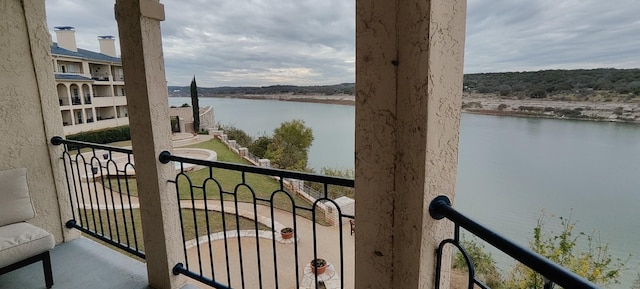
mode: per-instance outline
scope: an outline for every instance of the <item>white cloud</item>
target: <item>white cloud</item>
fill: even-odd
[[[164,0],[167,21],[162,22],[163,43],[168,81],[170,85],[187,85],[195,73],[201,86],[216,86],[229,85],[256,86],[280,84],[309,85],[353,82],[355,78],[355,0],[233,0]],[[640,9],[640,0],[619,0],[614,2],[587,0],[468,0],[467,34],[464,72],[519,71],[555,68],[640,67],[640,22],[636,14]],[[79,47],[98,51],[97,35],[117,35],[117,27],[113,13],[113,1],[59,0],[47,0],[47,20],[52,34],[54,26],[74,26]]]

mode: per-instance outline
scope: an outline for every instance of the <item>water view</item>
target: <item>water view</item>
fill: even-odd
[[[456,200],[455,206],[466,214],[521,243],[526,244],[541,211],[549,215],[570,216],[578,222],[575,232],[597,230],[602,241],[607,243],[614,258],[626,258],[629,253],[633,255],[626,265],[631,269],[623,273],[622,283],[611,288],[629,288],[638,271],[640,260],[640,227],[636,223],[640,218],[640,191],[640,180],[637,176],[640,166],[640,155],[636,153],[640,139],[640,126],[628,124],[531,118],[503,117],[462,114]],[[251,135],[270,134],[281,122],[293,119],[303,119],[313,130],[315,139],[309,154],[309,165],[317,170],[323,167],[353,168],[354,128],[354,106],[258,100],[210,98],[200,98],[200,106],[214,105],[216,122],[235,125]],[[169,98],[169,104],[177,106],[191,101],[187,98]],[[503,268],[509,267],[505,257],[496,256]]]

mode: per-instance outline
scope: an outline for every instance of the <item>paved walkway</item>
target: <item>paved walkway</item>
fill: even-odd
[[[301,288],[314,288],[315,274],[309,274],[307,265],[314,257],[314,243],[317,250],[317,256],[326,260],[331,265],[328,271],[320,277],[328,288],[354,288],[354,239],[351,235],[348,222],[342,226],[342,242],[339,227],[327,227],[316,224],[307,219],[279,209],[273,208],[274,220],[273,231],[261,231],[256,239],[255,230],[227,231],[226,243],[223,232],[212,234],[210,247],[207,236],[203,236],[198,240],[187,240],[187,255],[191,271],[198,272],[201,265],[204,274],[224,284],[230,283],[232,287],[242,288],[242,281],[245,288],[259,288],[261,283],[263,288],[275,288],[276,279],[280,288],[297,288],[295,280],[299,280]],[[89,209],[108,209],[139,208],[138,197],[127,197],[103,187],[101,183],[81,183],[84,199],[79,202]],[[268,227],[272,228],[271,207],[256,204],[256,215],[252,203],[238,203],[236,211],[234,202],[226,201],[221,204],[220,200],[207,200],[206,205],[207,210],[234,214],[257,221]],[[284,227],[294,227],[294,219],[297,242],[283,242],[279,235],[279,230]],[[205,209],[205,200],[180,200],[181,208]],[[210,140],[212,136],[200,135],[196,138],[184,139],[180,140],[182,146]],[[194,285],[204,288],[208,287],[194,281]],[[343,256],[339,255],[341,242],[343,249]],[[344,280],[339,279],[343,271]],[[227,259],[227,255],[229,272],[227,275]]]

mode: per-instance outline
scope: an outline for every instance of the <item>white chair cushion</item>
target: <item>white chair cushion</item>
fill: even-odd
[[[55,245],[54,237],[48,232],[40,228],[24,222],[21,222],[0,227],[0,268],[1,268],[52,249]]]
[[[0,226],[25,221],[35,217],[35,210],[31,202],[27,182],[27,172],[26,168],[21,168],[3,171],[0,171]]]

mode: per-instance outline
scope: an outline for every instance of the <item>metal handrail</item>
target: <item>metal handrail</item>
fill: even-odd
[[[67,228],[73,228],[131,254],[144,259],[145,255],[137,239],[143,233],[136,230],[132,203],[128,180],[133,176],[127,174],[127,169],[134,169],[132,150],[123,148],[65,139],[59,136],[51,138],[51,145],[64,145],[64,151],[61,156],[64,167],[66,186],[71,207],[71,218],[64,223]],[[124,167],[118,168],[118,164],[113,159],[114,153],[126,154]],[[114,192],[111,186],[118,186],[118,193]],[[90,151],[82,152],[81,148],[90,148]],[[95,150],[102,150],[102,156]]]
[[[178,156],[174,155],[167,151],[162,151],[159,156],[160,163],[167,163],[170,161],[174,161],[212,167],[258,174],[276,176],[284,178],[288,178],[329,184],[334,185],[350,187],[354,187],[354,180],[345,178],[312,174],[308,173],[291,171],[287,170],[271,168],[265,168],[226,162],[218,161],[211,161]]]
[[[429,210],[431,217],[437,220],[446,218],[452,221],[456,226],[456,235],[454,240],[449,239],[442,242],[440,247],[447,243],[451,243],[460,248],[458,227],[461,227],[532,269],[540,274],[549,281],[545,284],[545,288],[552,288],[552,284],[557,284],[565,288],[600,288],[595,284],[540,255],[504,237],[492,230],[467,217],[453,208],[448,197],[444,196],[439,196],[432,200],[429,206]],[[440,261],[436,273],[436,284],[439,284],[440,270]],[[469,269],[473,272],[473,267]],[[471,289],[473,284],[469,284]]]
[[[299,289],[308,277],[301,276],[300,249],[298,243],[299,224],[297,220],[298,212],[311,212],[311,239],[313,260],[319,259],[317,223],[319,216],[316,212],[322,202],[330,202],[336,209],[339,236],[333,248],[339,252],[336,264],[340,273],[334,276],[339,279],[340,284],[344,284],[345,265],[343,247],[344,240],[342,218],[353,219],[353,215],[343,213],[339,205],[328,197],[328,186],[338,186],[353,187],[355,180],[335,177],[216,161],[210,161],[173,155],[165,150],[159,156],[160,163],[176,162],[176,177],[167,181],[175,185],[179,210],[191,210],[193,220],[181,218],[184,258],[184,262],[177,263],[173,268],[173,274],[182,274],[195,280],[216,288],[245,287],[245,277],[248,273],[243,264],[251,259],[242,256],[247,250],[256,252],[254,261],[257,267],[257,284],[254,288],[264,288],[266,283],[273,281],[277,289],[281,284],[281,277],[288,273],[296,276],[292,280]],[[278,270],[278,251],[286,249],[276,247],[280,234],[281,224],[276,225],[275,211],[276,207],[275,197],[286,199],[291,204],[290,211],[292,222],[291,228],[294,234],[289,253],[293,251],[294,272]],[[295,193],[285,186],[286,179],[295,179],[323,183],[324,193],[306,207],[294,200]],[[252,234],[246,237],[255,239],[254,245],[248,247],[241,242],[239,204],[238,193],[240,188],[251,196],[245,203],[250,206],[246,208],[248,215],[253,216]],[[218,214],[222,220],[222,245],[217,245],[224,249],[224,253],[213,254],[212,234],[209,230],[209,215]],[[266,251],[260,241],[258,205],[268,207],[269,211],[267,220],[272,247]],[[269,196],[258,196],[247,173],[271,177],[276,179],[277,185],[266,192]],[[198,233],[196,198],[203,201],[202,205],[205,212],[209,212],[208,206],[217,203],[221,210],[216,213],[208,213],[204,216],[207,230],[204,235]],[[213,168],[239,172],[238,181],[228,183],[226,190]],[[202,170],[208,170],[208,175],[201,179],[187,173],[184,164],[191,164],[206,167]],[[193,246],[197,256],[189,257],[185,228],[193,226],[195,233],[193,240],[204,240],[194,242]],[[270,278],[263,270],[263,266],[271,266],[274,275]],[[232,286],[232,271],[239,276],[239,284]],[[226,226],[226,218],[235,219],[235,226]],[[238,258],[239,265],[236,269],[232,265],[230,258]],[[228,209],[237,212],[231,217],[225,217]],[[265,258],[270,250],[273,264],[266,265],[270,258]],[[319,287],[318,273],[314,274],[316,288]],[[223,261],[214,265],[213,258]],[[229,252],[237,250],[237,255]],[[183,203],[192,203],[183,207]],[[201,195],[196,196],[195,190]],[[237,249],[232,249],[231,244]]]

